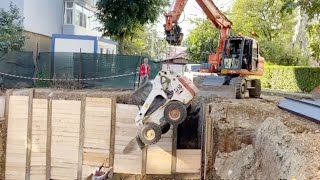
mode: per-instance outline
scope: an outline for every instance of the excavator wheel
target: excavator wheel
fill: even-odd
[[[178,125],[182,123],[187,117],[187,110],[185,106],[185,105],[180,102],[174,101],[176,102],[171,102],[165,107],[164,112],[164,116],[167,122],[168,122],[173,125]]]
[[[230,85],[233,85],[236,89],[236,98],[239,99],[244,99],[245,97],[245,95],[247,88],[246,80],[244,78],[240,77],[235,77],[237,78],[232,78],[230,81]]]
[[[160,126],[155,123],[151,122],[149,122],[144,125],[140,131],[139,136],[141,141],[146,145],[151,145],[156,143],[161,139],[162,131]]]
[[[249,97],[254,98],[259,98],[261,94],[261,83],[260,79],[255,79],[251,81],[253,82],[252,83],[254,87],[254,89],[250,89],[249,92]]]

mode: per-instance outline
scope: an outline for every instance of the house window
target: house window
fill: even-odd
[[[66,24],[71,24],[83,27],[87,29],[94,30],[98,30],[96,29],[99,25],[99,24],[96,19],[95,13],[73,2],[65,2],[64,22]]]
[[[65,24],[72,24],[73,22],[73,2],[65,2]]]

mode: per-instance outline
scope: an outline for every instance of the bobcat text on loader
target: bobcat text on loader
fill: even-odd
[[[259,43],[254,39],[249,37],[239,36],[231,36],[232,23],[217,7],[212,0],[195,0],[213,24],[220,32],[220,36],[217,49],[215,53],[209,54],[208,59],[209,67],[200,70],[205,73],[215,73],[219,76],[206,76],[202,84],[199,85],[200,92],[204,92],[219,95],[220,93],[224,94],[223,97],[235,97],[239,99],[245,98],[246,92],[249,92],[249,96],[256,98],[260,97],[261,91],[261,86],[260,79],[255,79],[248,76],[262,76],[264,72],[264,58],[259,55]],[[183,38],[182,30],[178,23],[178,21],[188,1],[189,0],[175,0],[175,2],[173,10],[166,14],[165,33],[167,42],[171,45],[181,45]],[[252,35],[256,35],[254,32]]]
[[[147,83],[134,92],[132,96],[136,99],[138,97],[145,96],[140,99],[134,101],[144,101],[135,119],[135,122],[139,130],[138,134],[124,150],[124,154],[132,150],[132,145],[137,144],[141,150],[142,149],[147,146],[157,143],[161,139],[161,135],[167,133],[171,125],[176,126],[184,122],[187,117],[191,102],[198,93],[197,87],[189,80],[185,77],[181,77],[172,71],[160,71],[154,80]]]

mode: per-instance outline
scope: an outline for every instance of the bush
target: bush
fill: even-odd
[[[293,47],[291,44],[278,42],[261,40],[260,43],[261,51],[261,55],[266,59],[270,60],[269,63],[278,65],[291,66],[308,66],[309,64],[309,57],[305,54],[304,54],[302,50],[296,46],[297,47]]]
[[[263,77],[261,79],[262,83],[262,87],[265,88],[276,90],[281,90],[293,92],[305,92],[309,93],[310,92],[316,87],[320,84],[320,67],[315,67],[293,66],[280,66],[274,65],[268,66],[268,64],[265,68],[265,72]]]

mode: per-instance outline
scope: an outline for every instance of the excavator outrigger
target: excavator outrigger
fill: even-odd
[[[245,93],[249,91],[249,97],[260,97],[261,91],[261,83],[259,79],[253,79],[249,78],[249,75],[262,76],[264,71],[264,58],[259,55],[259,43],[254,39],[249,37],[239,36],[231,36],[232,23],[217,7],[212,0],[196,0],[196,1],[210,20],[220,32],[220,37],[218,47],[216,53],[210,54],[208,60],[209,68],[202,68],[200,72],[214,73],[219,76],[206,76],[201,86],[212,90],[213,94],[219,94],[219,89],[225,91],[225,89],[221,89],[221,86],[230,86],[235,95],[236,98],[241,99],[245,98]],[[176,0],[175,2],[174,9],[170,12],[165,14],[166,20],[165,29],[166,39],[169,44],[174,46],[181,45],[183,38],[182,28],[178,25],[178,21],[188,1],[189,0]],[[218,90],[215,90],[215,85]]]

